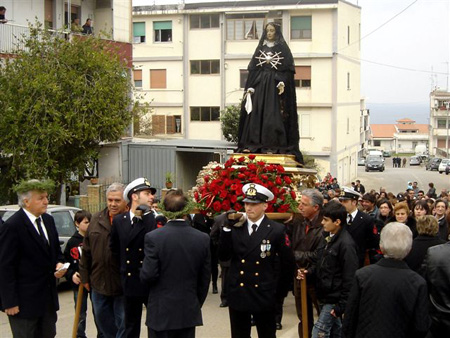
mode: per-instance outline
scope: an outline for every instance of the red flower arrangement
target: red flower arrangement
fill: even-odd
[[[269,202],[266,212],[276,212],[281,213],[297,211],[296,193],[291,186],[292,182],[291,178],[282,165],[268,164],[264,161],[255,161],[255,155],[250,155],[247,157],[231,158],[223,165],[213,162],[200,172],[197,181],[197,185],[194,189],[193,194],[194,199],[200,212],[218,214],[233,209],[237,211],[244,211],[242,187],[247,183],[256,183],[265,186],[274,194],[275,198]]]

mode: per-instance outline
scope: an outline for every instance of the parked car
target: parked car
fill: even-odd
[[[438,168],[440,164],[442,159],[440,158],[433,158],[428,161],[426,166],[426,170],[430,170],[430,171],[434,170],[438,170]]]
[[[365,159],[363,158],[358,158],[357,163],[358,166],[365,166]]]
[[[422,162],[420,157],[418,156],[412,156],[409,161],[409,165],[411,166],[416,165],[420,165],[421,163]]]
[[[391,152],[389,151],[383,151],[383,157],[391,157]]]
[[[75,233],[76,229],[74,222],[74,216],[77,211],[82,209],[74,207],[58,205],[48,205],[47,213],[53,216],[58,233],[59,237],[60,244],[62,252],[64,252],[64,250],[70,237]],[[10,217],[18,210],[21,208],[17,205],[7,205],[5,206],[0,206],[0,215],[4,222]]]
[[[368,172],[372,170],[376,170],[381,172],[385,170],[384,161],[383,159],[378,156],[367,156],[365,166],[365,171]]]
[[[446,166],[445,173],[447,176],[450,172],[450,161],[449,161]]]
[[[442,159],[441,164],[440,162],[438,169],[438,171],[441,175],[444,171],[445,172],[447,164],[450,162],[450,159]]]

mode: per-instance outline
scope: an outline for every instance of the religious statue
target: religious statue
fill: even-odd
[[[293,57],[289,48],[282,35],[280,25],[270,22],[265,27],[264,32],[249,64],[248,69],[249,73],[245,88],[245,93],[241,108],[238,136],[238,147],[237,152],[248,153],[281,154],[294,154],[298,163],[303,163],[303,157],[299,149],[299,132],[294,77],[295,69]]]

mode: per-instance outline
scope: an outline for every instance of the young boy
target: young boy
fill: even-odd
[[[320,308],[320,314],[318,319],[313,328],[312,335],[313,338],[325,337],[341,337],[341,317],[345,310],[345,307],[355,273],[358,268],[358,258],[356,252],[356,246],[351,235],[343,228],[346,224],[347,212],[344,206],[337,202],[332,201],[324,206],[322,224],[326,237],[322,246],[317,250],[315,262],[308,270],[299,270],[297,278],[302,280],[307,274],[316,276],[316,292]]]
[[[67,280],[71,282],[74,294],[75,309],[77,304],[78,288],[81,281],[78,269],[79,262],[81,255],[83,240],[91,219],[91,214],[87,211],[81,210],[76,212],[74,219],[75,224],[77,228],[77,232],[70,238],[64,252],[65,260],[70,263],[66,276]],[[83,292],[82,304],[77,332],[77,338],[86,338],[85,330],[86,328],[87,304],[88,291],[84,289]]]

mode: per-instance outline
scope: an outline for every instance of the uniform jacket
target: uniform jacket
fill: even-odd
[[[70,283],[74,289],[78,289],[78,285],[74,284],[72,281],[72,277],[75,273],[79,271],[79,262],[81,257],[82,247],[84,237],[77,231],[68,241],[64,251],[64,255],[65,261],[71,263],[65,275],[66,278]]]
[[[257,230],[251,237],[248,232],[247,221],[240,227],[232,227],[230,232],[221,231],[219,247],[219,259],[225,261],[231,259],[230,267],[228,275],[228,287],[227,300],[230,307],[239,311],[269,311],[274,310],[276,294],[284,294],[289,286],[294,272],[294,259],[288,244],[284,226],[271,220],[265,216]]]
[[[347,304],[344,318],[343,331],[346,338],[378,338],[382,337],[409,338],[425,337],[429,327],[427,286],[425,280],[419,275],[410,269],[405,262],[392,259],[383,258],[375,264],[367,266],[357,271]]]
[[[446,337],[449,335],[450,329],[450,285],[449,281],[450,277],[450,267],[449,263],[450,251],[450,242],[430,248],[429,247],[427,256],[425,260],[425,277],[428,284],[429,292],[430,314],[432,322],[430,331],[433,338]]]
[[[151,212],[143,216],[141,221],[131,224],[130,213],[126,212],[115,217],[112,225],[110,247],[114,257],[120,264],[120,272],[124,295],[127,296],[139,297],[148,295],[148,291],[141,282],[139,276],[144,258],[144,240],[145,234],[155,229],[156,225],[154,214]]]
[[[210,265],[210,240],[209,236],[191,227],[187,222],[181,220],[170,221],[163,227],[150,232],[145,235],[145,255],[144,262],[140,275],[141,279],[149,288],[149,295],[147,309],[146,325],[156,331],[174,330],[202,325],[201,308],[207,296],[211,274]]]
[[[359,267],[362,267],[364,264],[365,254],[367,249],[378,248],[379,246],[379,238],[378,231],[375,225],[375,221],[372,217],[361,211],[358,211],[356,215],[351,224],[349,224],[345,227],[352,237],[357,247],[357,253],[359,261]]]
[[[334,309],[337,316],[341,316],[345,309],[347,300],[359,262],[356,252],[356,246],[350,234],[344,229],[342,229],[332,237],[328,243],[323,237],[323,243],[317,251],[317,260],[315,265],[310,269],[310,273],[316,276],[316,292],[319,302],[326,304],[335,304]]]
[[[102,295],[109,296],[115,296],[122,295],[122,289],[119,270],[119,264],[117,260],[113,259],[110,247],[110,242],[111,224],[108,209],[105,209],[93,215],[83,242],[82,257],[79,265],[81,278],[83,283],[90,283],[91,288]]]
[[[45,313],[47,301],[52,301],[56,310],[59,309],[58,297],[56,287],[56,279],[54,275],[56,263],[65,261],[60,248],[58,235],[53,218],[46,213],[41,216],[48,235],[49,245],[44,244],[38,232],[25,213],[21,208],[0,227],[0,287],[1,309],[5,309],[19,306],[20,311],[16,316],[20,318],[35,318],[41,316]]]
[[[323,240],[323,228],[321,223],[323,218],[321,214],[318,214],[317,218],[309,225],[308,231],[306,234],[306,227],[307,221],[303,217],[294,219],[292,223],[291,248],[292,248],[297,266],[307,268],[312,264],[312,260],[315,251]]]

